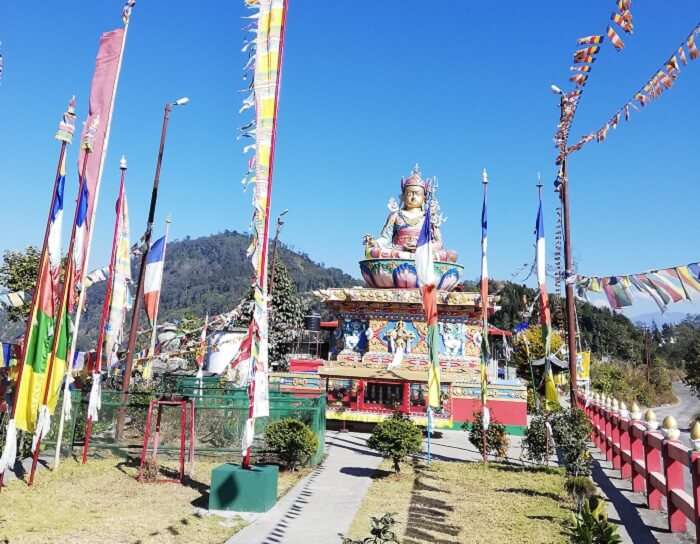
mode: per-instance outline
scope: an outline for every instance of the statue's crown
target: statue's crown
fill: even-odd
[[[417,163],[413,168],[410,175],[406,177],[401,179],[401,187],[402,193],[408,186],[421,186],[427,194],[429,187],[429,182],[421,177],[421,172]]]

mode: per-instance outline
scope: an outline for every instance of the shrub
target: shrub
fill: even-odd
[[[567,479],[565,483],[565,488],[568,494],[576,501],[577,511],[581,512],[582,508],[586,501],[596,494],[596,488],[592,480],[586,476],[575,476]]]
[[[294,471],[298,466],[306,463],[318,448],[318,440],[309,426],[303,422],[292,418],[287,418],[268,424],[265,433],[265,441],[267,448],[275,452],[288,470]]]
[[[491,454],[498,459],[504,459],[507,457],[509,441],[506,431],[505,426],[492,419],[486,432],[486,455]],[[469,442],[484,456],[482,412],[474,412],[474,422],[470,424],[466,423],[462,424],[462,429],[469,432]]]
[[[617,527],[609,522],[605,511],[606,507],[606,503],[597,496],[593,496],[585,501],[582,509],[575,519],[575,524],[570,530],[569,534],[573,543],[578,544],[618,544],[622,542],[621,538],[618,533]]]
[[[544,415],[538,415],[532,417],[529,425],[526,431],[522,444],[526,458],[531,462],[538,465],[546,465],[549,459],[549,455],[553,450],[551,442],[552,438],[547,430],[548,416]]]
[[[567,474],[571,476],[591,476],[591,459],[588,449],[588,441],[591,430],[590,424],[582,410],[575,408],[559,411],[551,416],[551,425],[556,446],[560,449]]]
[[[407,456],[422,451],[422,433],[419,427],[412,422],[409,418],[398,412],[378,423],[375,427],[371,436],[367,441],[368,447],[379,452],[385,457],[393,460],[393,467],[396,473],[400,473],[400,462]]]
[[[371,517],[371,521],[372,527],[370,531],[370,536],[363,539],[354,540],[346,537],[340,532],[339,535],[343,544],[400,544],[393,529],[396,522],[394,518],[395,513],[386,513],[381,517]]]

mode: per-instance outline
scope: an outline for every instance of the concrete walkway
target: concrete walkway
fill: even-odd
[[[299,544],[340,542],[338,533],[347,533],[350,526],[371,482],[371,476],[381,461],[381,457],[366,447],[367,434],[348,432],[328,431],[326,435],[327,457],[324,463],[298,484],[269,511],[261,515],[250,525],[228,540],[226,544]]]

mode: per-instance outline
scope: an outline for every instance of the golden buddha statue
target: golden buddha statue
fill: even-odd
[[[417,164],[409,176],[401,179],[401,207],[393,198],[389,204],[390,212],[378,239],[374,239],[371,235],[367,234],[363,237],[366,259],[414,259],[417,241],[426,215],[426,195],[431,189],[431,181],[423,179]],[[443,249],[440,229],[441,217],[437,201],[434,197],[431,201],[431,215],[432,243],[436,261],[455,263],[457,259],[457,252]]]

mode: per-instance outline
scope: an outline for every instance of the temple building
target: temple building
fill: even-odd
[[[423,179],[417,166],[401,183],[401,202],[389,201],[389,214],[379,237],[364,235],[365,257],[359,264],[366,287],[321,289],[314,293],[335,317],[333,335],[336,343],[327,360],[312,367],[327,393],[327,419],[351,422],[376,422],[398,410],[425,425],[426,418],[428,367],[427,329],[414,261],[416,245],[426,212],[426,197],[432,189],[431,180]],[[434,422],[435,428],[459,428],[481,410],[480,393],[481,302],[479,293],[460,291],[463,268],[457,261],[457,253],[443,246],[440,227],[443,220],[434,193],[430,201],[434,268],[438,291],[439,360],[441,369],[441,408],[435,412]],[[499,380],[497,368],[491,365],[487,400],[492,419],[504,424],[510,433],[521,433],[527,424],[526,387],[518,380]],[[497,300],[491,295],[487,304],[491,313],[495,310]],[[304,369],[303,361],[292,361],[292,371]]]

